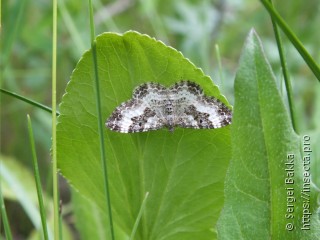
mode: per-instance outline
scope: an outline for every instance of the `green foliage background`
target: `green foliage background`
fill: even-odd
[[[242,47],[249,29],[254,27],[260,36],[267,55],[277,79],[276,83],[285,101],[286,99],[277,50],[268,14],[258,1],[249,0],[243,1],[206,1],[184,0],[180,1],[162,0],[133,1],[119,1],[118,5],[112,1],[94,1],[96,16],[96,33],[111,31],[121,33],[131,29],[150,35],[179,50],[197,66],[202,68],[205,74],[210,76],[230,102],[234,104],[233,95],[234,80]],[[1,86],[12,91],[50,106],[51,76],[51,29],[52,5],[46,1],[13,0],[2,2],[1,63]],[[50,156],[49,152],[51,141],[51,118],[49,114],[5,95],[1,94],[1,154],[14,159],[31,170],[31,152],[29,147],[25,114],[30,113],[33,120],[34,130],[44,187],[47,193],[51,193]],[[90,48],[88,12],[87,2],[73,1],[59,1],[58,36],[58,101],[60,102],[72,72],[84,51]],[[320,175],[319,152],[315,144],[320,140],[319,128],[320,104],[320,89],[319,84],[296,51],[284,38],[286,54],[294,91],[294,98],[300,133],[309,135],[314,143],[313,159],[318,159],[313,164],[313,173]],[[308,49],[316,61],[320,61],[318,46],[319,37],[317,33],[320,20],[319,1],[313,0],[306,4],[302,1],[284,2],[274,3],[277,9]],[[14,225],[14,231],[28,237],[32,228],[31,220],[21,214],[20,205],[15,201],[9,201],[9,217],[23,223]],[[61,195],[65,203],[69,202],[70,197],[67,183],[61,182]],[[215,44],[219,44],[222,61],[222,74],[220,75],[214,47]],[[129,90],[123,98],[131,96]],[[320,180],[315,178],[315,182],[320,186]],[[11,209],[20,209],[16,212]]]

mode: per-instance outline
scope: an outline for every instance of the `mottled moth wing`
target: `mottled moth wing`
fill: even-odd
[[[199,85],[193,82],[189,81],[182,81],[170,87],[169,91],[170,91],[169,95],[174,99],[174,104],[173,108],[176,113],[175,116],[175,125],[180,127],[187,128],[203,129],[204,128],[219,128],[227,125],[231,123],[232,114],[230,109],[217,99],[213,97],[204,96],[203,91]]]
[[[139,132],[143,132],[151,130],[156,130],[164,126],[163,115],[159,110],[157,103],[166,97],[161,95],[166,92],[166,88],[160,84],[152,83],[146,83],[137,87],[133,92],[133,98],[128,101],[123,103],[115,109],[115,110],[107,120],[105,126],[114,131],[125,133]]]
[[[156,83],[146,83],[139,86],[134,90],[132,99],[118,106],[106,122],[106,126],[112,130],[124,133],[141,132],[159,129],[165,126],[171,131],[176,127],[200,129],[207,128],[219,128],[227,125],[231,123],[232,113],[230,109],[217,99],[213,97],[209,97],[204,95],[203,91],[199,85],[190,81],[181,81],[168,88]]]

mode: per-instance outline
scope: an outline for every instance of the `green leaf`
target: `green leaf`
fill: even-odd
[[[72,202],[73,210],[75,214],[75,222],[78,230],[82,239],[106,239],[109,235],[109,231],[105,227],[108,223],[106,216],[100,212],[96,205],[83,197],[76,191],[72,189]],[[90,224],[87,223],[90,222]]]
[[[150,192],[134,239],[176,239],[213,239],[216,234],[213,228],[223,205],[223,188],[224,178],[230,157],[230,128],[226,127],[221,129],[209,130],[177,129],[171,134],[167,129],[143,133],[125,134],[113,132],[107,129],[104,130],[113,217],[115,225],[129,236],[132,230],[146,192]],[[96,41],[103,121],[107,119],[116,106],[131,98],[133,89],[141,83],[153,81],[169,86],[182,79],[189,79],[201,85],[207,95],[215,96],[228,105],[226,100],[208,76],[183,57],[181,53],[147,36],[132,32],[128,32],[123,35],[108,33],[98,36]],[[87,51],[83,56],[73,73],[61,103],[57,129],[57,147],[58,165],[62,173],[80,193],[93,201],[106,213],[106,209],[102,170],[99,157],[99,142],[94,91],[93,69],[91,51]]]
[[[75,220],[76,227],[80,233],[81,239],[107,239],[110,235],[110,229],[107,228],[108,224],[108,218],[95,203],[89,200],[84,197],[78,192],[71,188],[72,198],[72,204]],[[117,239],[128,239],[127,235],[121,231],[120,228],[115,229],[117,235]]]
[[[319,223],[316,219],[316,215],[312,216],[311,231],[302,231],[302,209],[304,202],[301,192],[303,185],[302,179],[301,148],[299,136],[294,133],[288,114],[277,88],[272,71],[264,55],[260,41],[253,30],[249,35],[241,57],[239,69],[236,76],[235,85],[235,102],[233,120],[231,131],[232,137],[232,158],[226,179],[225,200],[225,205],[218,223],[218,234],[220,239],[316,239],[316,231],[319,235]],[[310,200],[310,212],[314,213],[316,206],[315,192],[313,190]],[[286,224],[291,224],[295,227],[292,231],[286,230]],[[290,210],[295,210],[290,216]],[[294,183],[290,183],[293,179]]]

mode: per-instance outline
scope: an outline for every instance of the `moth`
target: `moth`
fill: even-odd
[[[199,129],[209,129],[220,128],[230,124],[232,119],[232,111],[224,104],[219,100],[214,97],[204,95],[202,88],[197,84],[191,81],[184,80],[176,83],[168,88],[158,83],[145,83],[135,88],[131,99],[123,103],[115,109],[105,123],[106,127],[113,131],[124,133],[143,132],[160,129],[166,126],[172,133],[175,127]]]

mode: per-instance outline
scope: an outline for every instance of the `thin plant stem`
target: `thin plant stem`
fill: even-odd
[[[98,128],[100,144],[100,152],[101,164],[103,169],[104,181],[104,185],[106,197],[106,201],[109,217],[110,230],[111,238],[113,240],[115,239],[114,234],[113,222],[109,188],[108,176],[108,172],[106,159],[105,148],[104,140],[103,127],[101,112],[100,89],[99,84],[98,65],[97,58],[96,43],[94,38],[95,36],[94,24],[93,15],[93,9],[92,2],[93,1],[89,0],[90,16],[91,43],[92,54],[93,60],[94,75],[95,83],[96,102],[98,122]]]
[[[129,239],[129,240],[133,240],[139,224],[141,217],[146,205],[147,200],[149,193],[148,191],[145,195],[145,196],[142,203],[137,217],[134,225],[132,231],[131,235]]]
[[[57,0],[53,0],[53,19],[52,40],[53,40],[52,47],[52,159],[53,165],[52,169],[53,175],[52,173],[53,179],[53,192],[54,224],[54,239],[57,240],[60,238],[60,234],[59,221],[60,221],[59,214],[59,210],[58,187],[58,183],[57,160],[56,137],[56,121],[57,123],[56,114],[56,83],[57,61]]]
[[[52,109],[49,107],[35,101],[27,98],[15,93],[5,89],[0,88],[0,92],[1,92],[8,95],[23,101],[34,106],[43,110],[47,112],[52,113]],[[56,110],[56,114],[58,117],[60,113],[57,111]]]
[[[278,12],[274,9],[269,0],[260,0],[266,9],[272,17],[272,18],[282,30],[300,54],[306,63],[319,81],[320,81],[320,69],[319,67],[297,37],[281,17]]]
[[[29,115],[27,115],[28,123],[29,137],[31,146],[33,163],[34,170],[34,174],[36,185],[38,199],[41,219],[43,232],[44,238],[45,240],[49,240],[48,235],[47,227],[45,210],[43,202],[43,197],[39,170],[38,166],[38,162],[36,152],[34,138],[31,120]]]
[[[295,114],[293,102],[293,96],[291,83],[287,66],[284,52],[281,38],[278,27],[274,19],[273,20],[273,15],[271,15],[270,14],[273,27],[276,40],[278,47],[279,54],[282,70],[285,83],[288,101],[290,114],[291,119],[294,131],[298,134],[297,126],[295,118]],[[272,6],[273,6],[272,0],[269,0]]]

